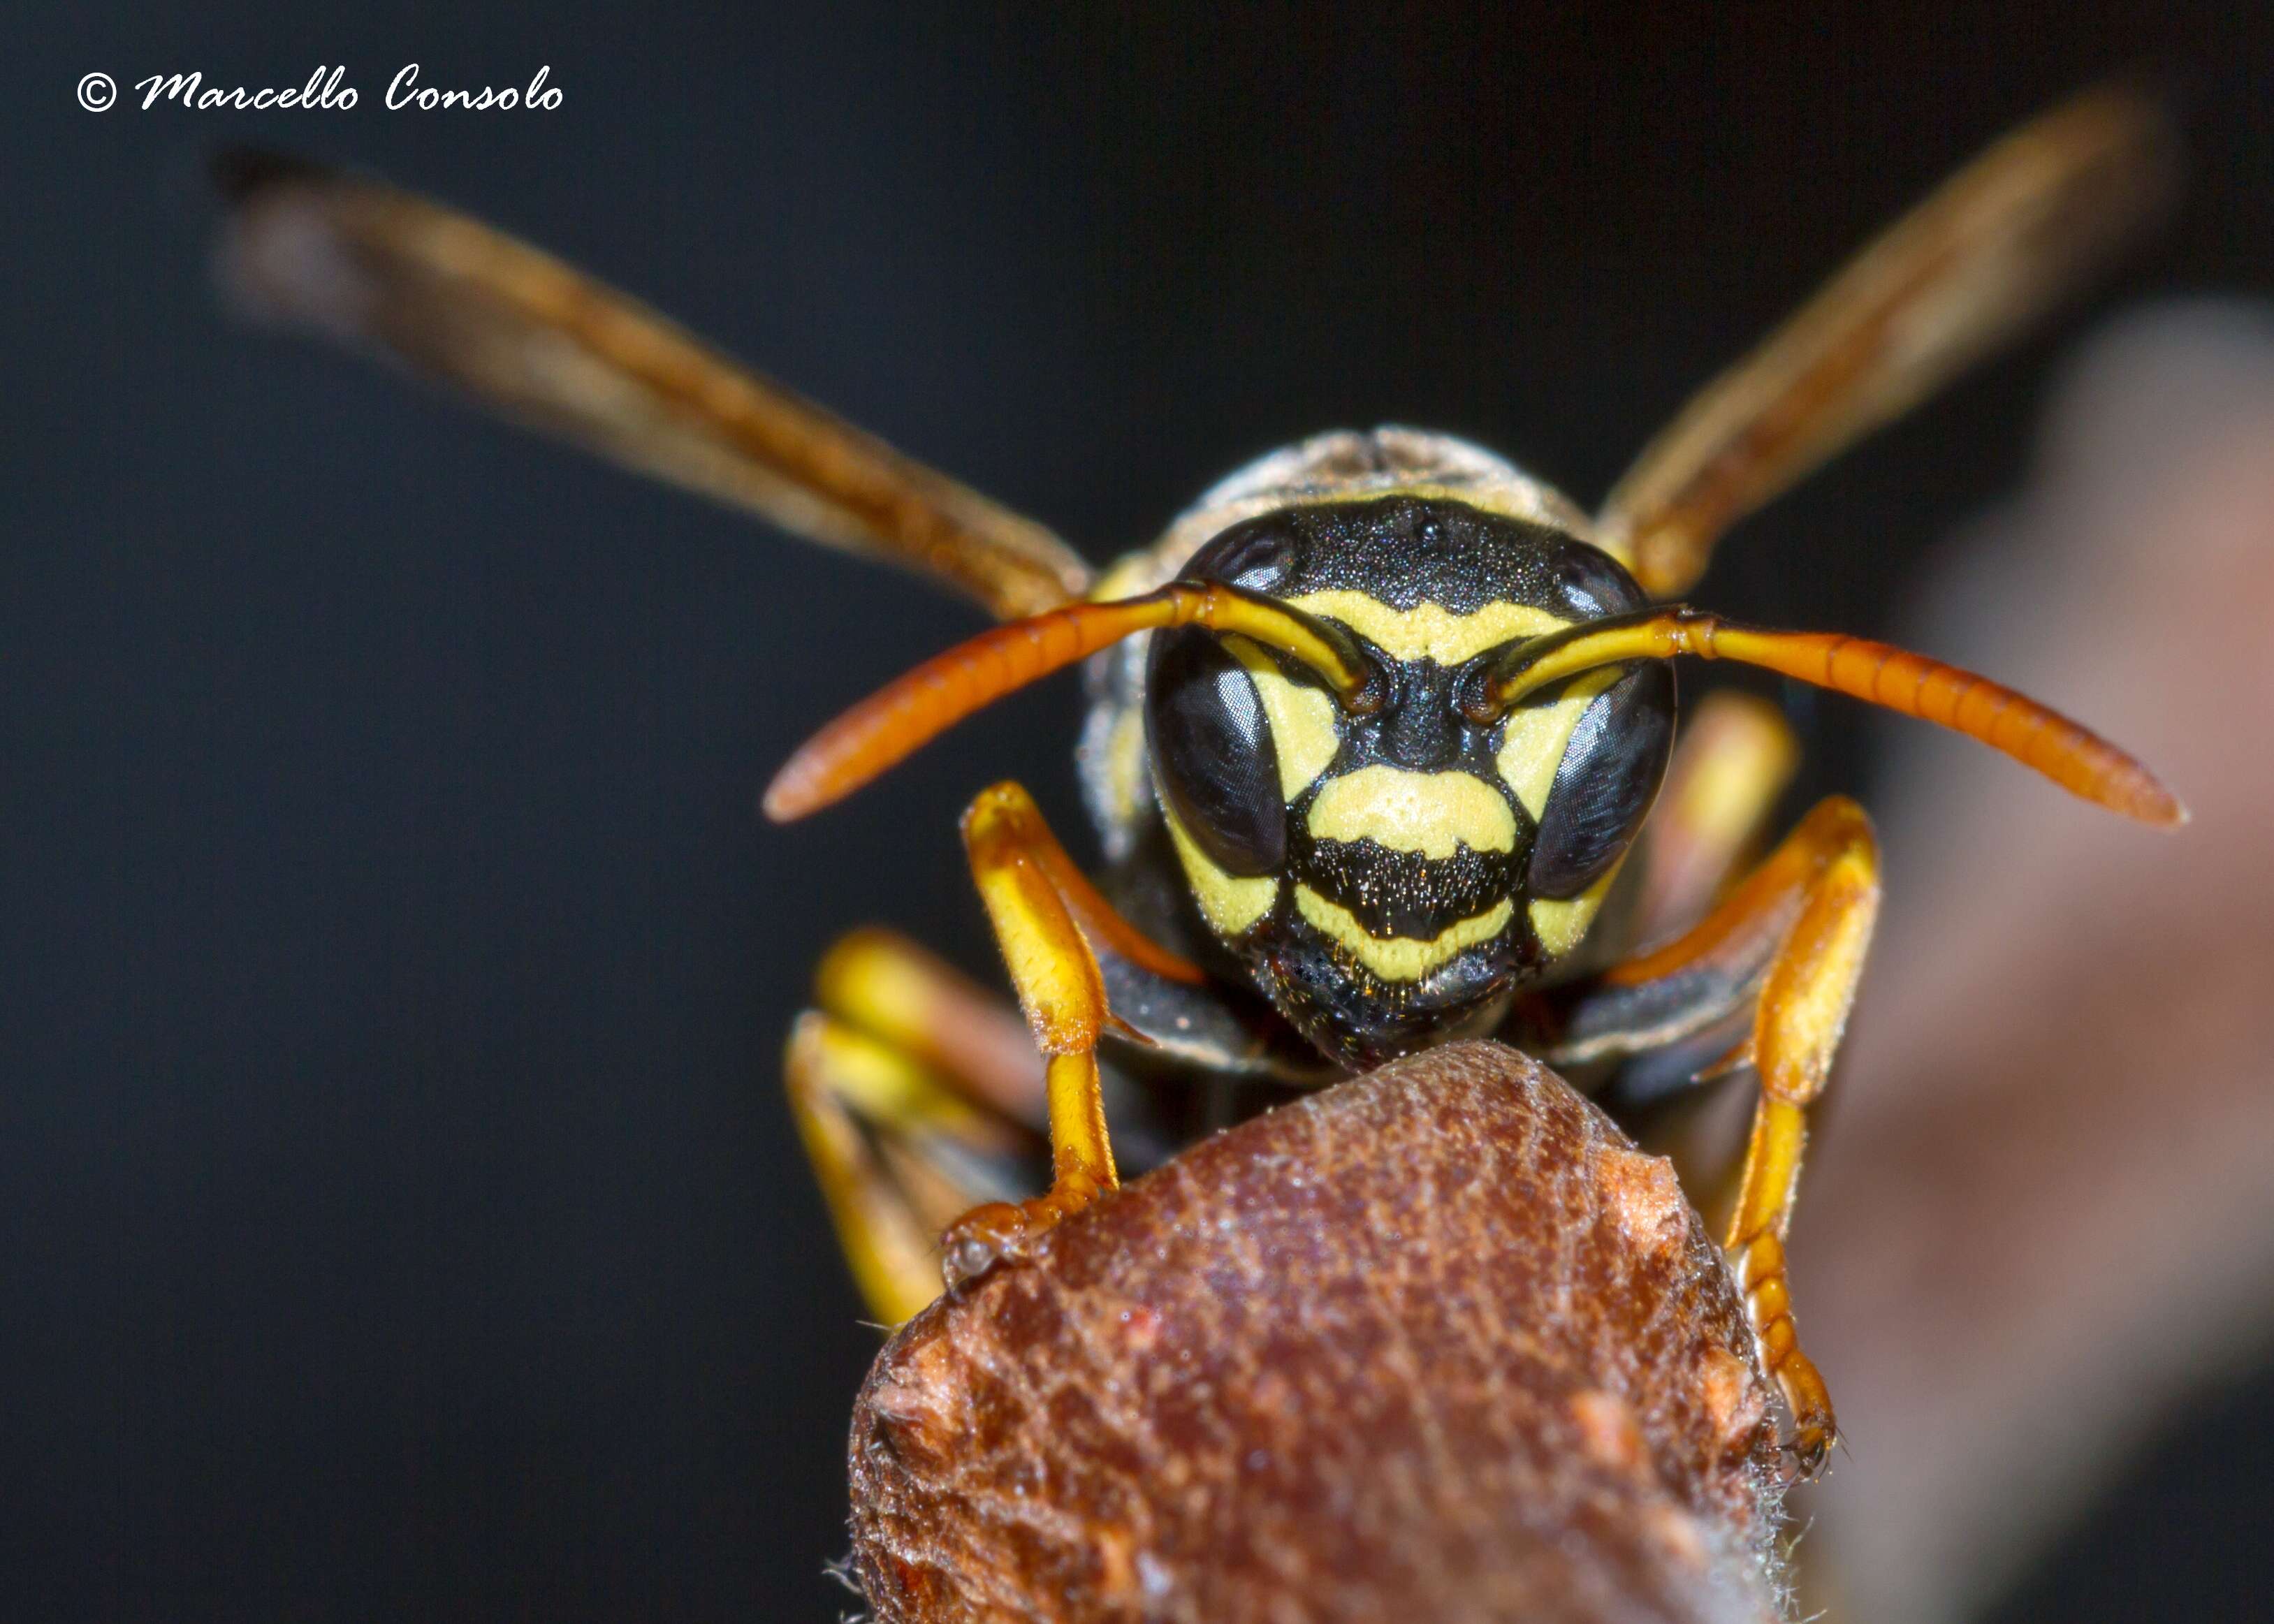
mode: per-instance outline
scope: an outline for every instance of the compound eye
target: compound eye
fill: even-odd
[[[1189,627],[1155,634],[1149,656],[1146,718],[1148,741],[1163,795],[1178,822],[1200,848],[1230,874],[1250,876],[1276,872],[1284,861],[1287,825],[1276,748],[1256,688],[1246,672],[1212,633]]]
[[[1577,897],[1608,870],[1628,847],[1652,807],[1668,763],[1673,736],[1675,691],[1672,666],[1665,661],[1651,661],[1641,665],[1589,703],[1571,734],[1546,803],[1530,863],[1528,890],[1536,898],[1561,900]]]

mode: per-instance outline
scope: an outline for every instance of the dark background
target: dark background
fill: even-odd
[[[400,4],[357,21],[48,5],[8,26],[6,545],[0,548],[0,1612],[10,1617],[834,1617],[847,1402],[872,1350],[779,1101],[777,1051],[815,956],[845,926],[888,918],[993,974],[953,825],[972,790],[1015,773],[1071,832],[1073,681],[1020,698],[832,815],[786,831],[759,823],[754,795],[793,744],[843,703],[978,623],[960,604],[502,429],[323,351],[231,324],[205,282],[204,154],[245,139],[367,166],[494,218],[629,287],[787,382],[1057,527],[1099,558],[1143,540],[1230,466],[1304,432],[1399,419],[1473,435],[1592,502],[1686,393],[1800,298],[1851,247],[1999,130],[2086,80],[2144,64],[2178,86],[2194,154],[2182,213],[2102,297],[1747,527],[1700,595],[1728,613],[1870,634],[1891,624],[1920,551],[2014,483],[2059,350],[2127,299],[2274,285],[2273,26],[2165,4],[1860,7],[1849,19],[1675,25],[1660,5],[1161,24],[1021,10],[920,21],[913,10],[719,8],[660,24],[614,4],[554,4],[525,19]],[[2010,1619],[2185,1615],[2257,1563],[2274,1388],[2262,1380],[2182,1433],[2011,1607]],[[81,112],[79,75],[200,70],[222,85],[297,84],[316,64],[344,64],[364,99],[352,113]],[[388,113],[385,81],[410,60],[438,85],[517,84],[546,63],[566,102],[553,113]],[[1852,709],[1807,711],[1816,790],[1871,783]]]

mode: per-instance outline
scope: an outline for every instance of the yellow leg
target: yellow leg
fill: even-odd
[[[1607,973],[1604,981],[1630,987],[1682,974],[1712,959],[1741,957],[1766,931],[1778,940],[1758,993],[1751,1034],[1742,1053],[1758,1073],[1760,1095],[1737,1199],[1725,1243],[1733,1254],[1766,1365],[1791,1405],[1796,1429],[1792,1447],[1804,1470],[1817,1470],[1837,1434],[1834,1409],[1821,1377],[1798,1344],[1787,1280],[1784,1239],[1789,1226],[1806,1138],[1805,1109],[1822,1093],[1853,999],[1876,915],[1879,893],[1876,844],[1868,818],[1856,802],[1836,796],[1819,804],[1760,868],[1696,928],[1667,946]]]
[[[994,1196],[1019,1188],[1044,1118],[1044,1070],[1023,1022],[1005,1003],[895,931],[872,928],[852,931],[832,947],[815,974],[817,1009],[801,1016],[789,1041],[786,1071],[791,1108],[856,1282],[878,1320],[897,1324],[924,1307],[939,1290],[937,1235],[958,1215]]]
[[[816,1001],[831,1015],[922,1063],[951,1088],[973,1102],[1040,1131],[1044,1119],[1044,1071],[1025,1025],[998,994],[983,989],[906,936],[872,926],[848,933],[832,946],[815,972]]]
[[[1688,928],[1704,915],[1743,864],[1758,851],[1767,820],[1799,764],[1798,742],[1775,704],[1734,688],[1709,692],[1683,719],[1680,738],[1658,801],[1637,852],[1642,891],[1637,912],[1635,941],[1654,944]]]
[[[1037,1047],[1045,1057],[1047,1114],[1054,1181],[1046,1195],[1020,1204],[991,1203],[964,1215],[943,1239],[943,1273],[951,1286],[978,1274],[1063,1217],[1088,1205],[1118,1183],[1108,1136],[1095,1047],[1109,1016],[1099,966],[1068,906],[1060,876],[1073,870],[1027,792],[1007,781],[982,793],[965,814],[962,829],[971,868]]]
[[[982,1169],[1014,1161],[1031,1141],[1003,1119],[971,1104],[915,1056],[828,1013],[817,1011],[802,1015],[792,1030],[785,1061],[791,1110],[858,1288],[879,1321],[897,1325],[927,1306],[940,1289],[936,1237],[948,1220],[1001,1186],[979,1177]]]

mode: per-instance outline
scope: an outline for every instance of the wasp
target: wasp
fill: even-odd
[[[908,941],[859,931],[829,953],[787,1052],[791,1102],[857,1280],[883,1320],[906,1320],[940,1291],[1028,1253],[1051,1226],[1116,1189],[1111,1116],[1137,1162],[1154,1162],[1218,1115],[1459,1037],[1490,1035],[1606,1084],[1672,1059],[1677,1080],[1750,1069],[1759,1093],[1726,1238],[1765,1361],[1792,1410],[1792,1449],[1812,1468],[1836,1435],[1832,1401],[1796,1335],[1784,1253],[1811,1103],[1822,1094],[1862,970],[1881,890],[1871,823],[1845,796],[1819,803],[1745,876],[1727,878],[1785,781],[1788,738],[1738,700],[1700,707],[1677,744],[1677,658],[1731,660],[1958,730],[2107,808],[2155,826],[2184,822],[2181,804],[2136,761],[2077,724],[1991,679],[1864,638],[1740,626],[1682,601],[1734,522],[1942,383],[2105,259],[2160,190],[2162,124],[2150,102],[2111,88],[2088,93],[2002,139],[1864,252],[1780,331],[1697,395],[1592,515],[1498,455],[1449,435],[1399,427],[1324,434],[1262,457],[1212,488],[1155,543],[1098,573],[1061,539],[722,357],[646,308],[482,223],[379,183],[263,154],[223,159],[225,279],[259,311],[379,350],[538,427],[828,544],[931,573],[1004,622],[919,665],[825,727],[780,769],[762,804],[776,823],[818,812],[999,696],[1085,662],[1092,700],[1078,761],[1105,859],[1095,880],[1077,867],[1017,783],[984,789],[962,818],[963,844],[1026,1022]],[[1047,1145],[1047,1190],[1019,1181]]]

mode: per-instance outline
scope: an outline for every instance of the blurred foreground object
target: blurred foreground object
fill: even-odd
[[[2265,1357],[2274,1300],[2274,313],[2208,304],[2135,318],[2089,350],[2057,402],[2025,495],[1978,534],[1958,538],[1919,635],[1960,658],[1992,659],[2016,682],[2052,690],[2157,761],[2196,815],[2184,840],[2137,842],[1977,766],[1939,740],[1904,735],[1883,796],[1889,905],[1844,1062],[1848,1089],[1811,1169],[1815,1222],[1796,1240],[1818,1357],[1836,1379],[1855,1462],[1808,1509],[1823,1519],[1805,1577],[1840,1576],[1836,1615],[1882,1624],[1921,1624],[1976,1616],[2016,1579],[2190,1396]],[[2105,1616],[2180,1616],[2171,1560],[2147,1563]],[[2263,1496],[2263,1466],[2238,1466],[2237,1492]]]
[[[1504,1047],[1465,1042],[1438,1048],[1279,1109],[1206,1142],[1049,1233],[1027,1261],[948,1295],[899,1332],[877,1361],[855,1416],[851,1458],[857,1574],[882,1620],[1762,1620],[1777,1618],[1777,1462],[1766,1383],[1732,1278],[1665,1161],[1646,1156],[1551,1072]]]

